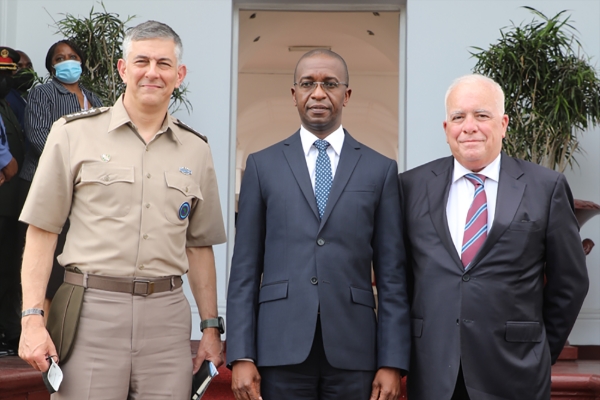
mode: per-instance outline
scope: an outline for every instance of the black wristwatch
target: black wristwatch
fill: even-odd
[[[225,334],[225,330],[224,319],[220,316],[217,318],[208,319],[201,321],[200,327],[201,331],[204,331],[204,329],[209,328],[218,328],[220,334]]]

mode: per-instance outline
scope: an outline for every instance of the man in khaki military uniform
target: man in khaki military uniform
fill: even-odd
[[[102,108],[65,117],[56,122],[51,131],[21,217],[29,226],[23,264],[23,305],[22,332],[19,355],[39,371],[47,371],[49,364],[47,358],[58,354],[40,315],[57,236],[68,216],[72,224],[59,260],[62,265],[83,273],[66,273],[65,282],[86,287],[77,333],[68,361],[59,365],[64,373],[63,384],[52,399],[189,399],[192,374],[206,358],[219,366],[223,361],[217,316],[215,267],[212,246],[226,241],[210,148],[205,138],[167,113],[171,92],[183,82],[187,68],[181,64],[182,45],[179,36],[166,25],[150,20],[128,31],[123,44],[123,58],[118,63],[119,72],[127,86],[125,93],[112,108]],[[181,289],[181,277],[186,271],[205,328],[196,359],[192,361],[189,345],[191,326],[189,305]]]

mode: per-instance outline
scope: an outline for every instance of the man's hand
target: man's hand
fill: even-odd
[[[51,363],[46,359],[50,356],[55,357],[55,361],[58,362],[57,353],[56,349],[44,324],[44,318],[40,315],[30,315],[22,319],[22,330],[19,345],[19,356],[28,363],[35,369],[42,372],[46,372],[49,368]]]
[[[0,186],[6,182],[6,179],[4,174],[1,170],[0,172]]]
[[[236,399],[237,400],[262,400],[260,393],[260,384],[261,378],[257,368],[253,362],[240,360],[233,363],[232,374],[232,390]]]
[[[369,400],[396,400],[399,398],[401,391],[401,374],[399,369],[386,367],[381,367],[376,374],[372,386],[372,392]]]
[[[197,354],[193,362],[193,373],[195,374],[200,368],[204,360],[210,360],[217,368],[224,363],[223,348],[218,330],[214,328],[208,328],[204,330],[198,349]]]
[[[13,157],[9,163],[1,170],[4,176],[4,181],[3,179],[2,183],[10,181],[17,173],[18,171],[18,164],[15,158]]]

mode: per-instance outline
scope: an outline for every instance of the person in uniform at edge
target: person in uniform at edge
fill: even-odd
[[[236,399],[268,400],[291,399],[397,399],[400,391],[400,377],[408,370],[410,344],[409,319],[396,163],[356,141],[342,126],[342,110],[350,98],[348,70],[343,59],[335,52],[319,49],[303,55],[296,66],[292,98],[301,119],[301,129],[287,139],[248,157],[240,194],[235,246],[228,290],[228,359],[232,361],[232,386]],[[371,265],[375,273],[379,302],[376,316],[371,275]]]
[[[23,130],[25,129],[25,107],[26,109],[28,91],[34,83],[34,74],[33,65],[28,55],[24,52],[19,50],[14,50],[20,57],[17,63],[17,70],[13,71],[12,81],[13,81],[11,90],[7,96],[6,99],[17,118]]]
[[[407,379],[408,398],[412,400],[550,400],[551,365],[556,361],[573,326],[588,289],[586,263],[574,211],[572,195],[565,177],[559,173],[541,166],[507,156],[501,150],[509,119],[504,113],[504,93],[496,82],[480,75],[470,75],[457,79],[446,93],[446,119],[443,124],[452,156],[436,160],[401,174],[400,181],[411,300],[412,346],[410,373]]]
[[[167,113],[171,93],[186,77],[186,66],[181,64],[182,44],[178,35],[167,25],[154,21],[147,21],[129,30],[123,41],[123,59],[118,61],[118,70],[127,88],[112,108],[102,108],[61,118],[52,128],[21,217],[29,226],[23,264],[23,317],[19,355],[37,370],[45,371],[50,367],[47,358],[56,356],[56,349],[45,328],[41,311],[55,244],[63,223],[69,216],[71,225],[60,261],[62,265],[83,273],[65,273],[65,282],[82,285],[87,281],[77,334],[68,361],[61,365],[65,378],[53,399],[93,399],[158,398],[189,399],[192,375],[206,358],[219,367],[223,360],[216,300],[216,276],[212,246],[226,240],[211,153],[205,138]],[[191,322],[189,305],[183,293],[181,275],[186,272],[204,327],[196,358],[192,360],[190,349]]]
[[[21,296],[20,280],[19,276],[21,264],[21,248],[18,247],[17,236],[18,217],[21,209],[18,200],[20,182],[16,175],[22,169],[24,154],[24,134],[15,114],[8,103],[6,98],[14,84],[12,72],[16,70],[20,55],[11,48],[0,46],[0,146],[5,147],[4,155],[0,161],[0,356],[7,355],[16,355],[20,333],[20,318]]]

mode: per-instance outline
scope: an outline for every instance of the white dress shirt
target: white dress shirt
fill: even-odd
[[[316,161],[318,154],[318,149],[314,146],[314,142],[320,139],[302,126],[300,127],[300,136],[309,174],[314,192],[315,188],[315,173]],[[324,139],[330,144],[326,150],[328,157],[329,155],[332,171],[332,179],[334,179],[341,152],[345,136],[344,133],[343,128],[340,124],[340,127],[329,135]]]
[[[450,188],[446,211],[448,225],[451,236],[457,252],[460,258],[463,242],[464,230],[467,214],[473,200],[475,189],[473,184],[464,177],[465,175],[473,172],[467,169],[463,166],[455,159],[452,183]],[[481,171],[476,173],[486,176],[484,187],[487,199],[487,210],[488,214],[487,231],[489,233],[494,220],[496,204],[501,160],[501,156],[499,154],[496,159]]]

